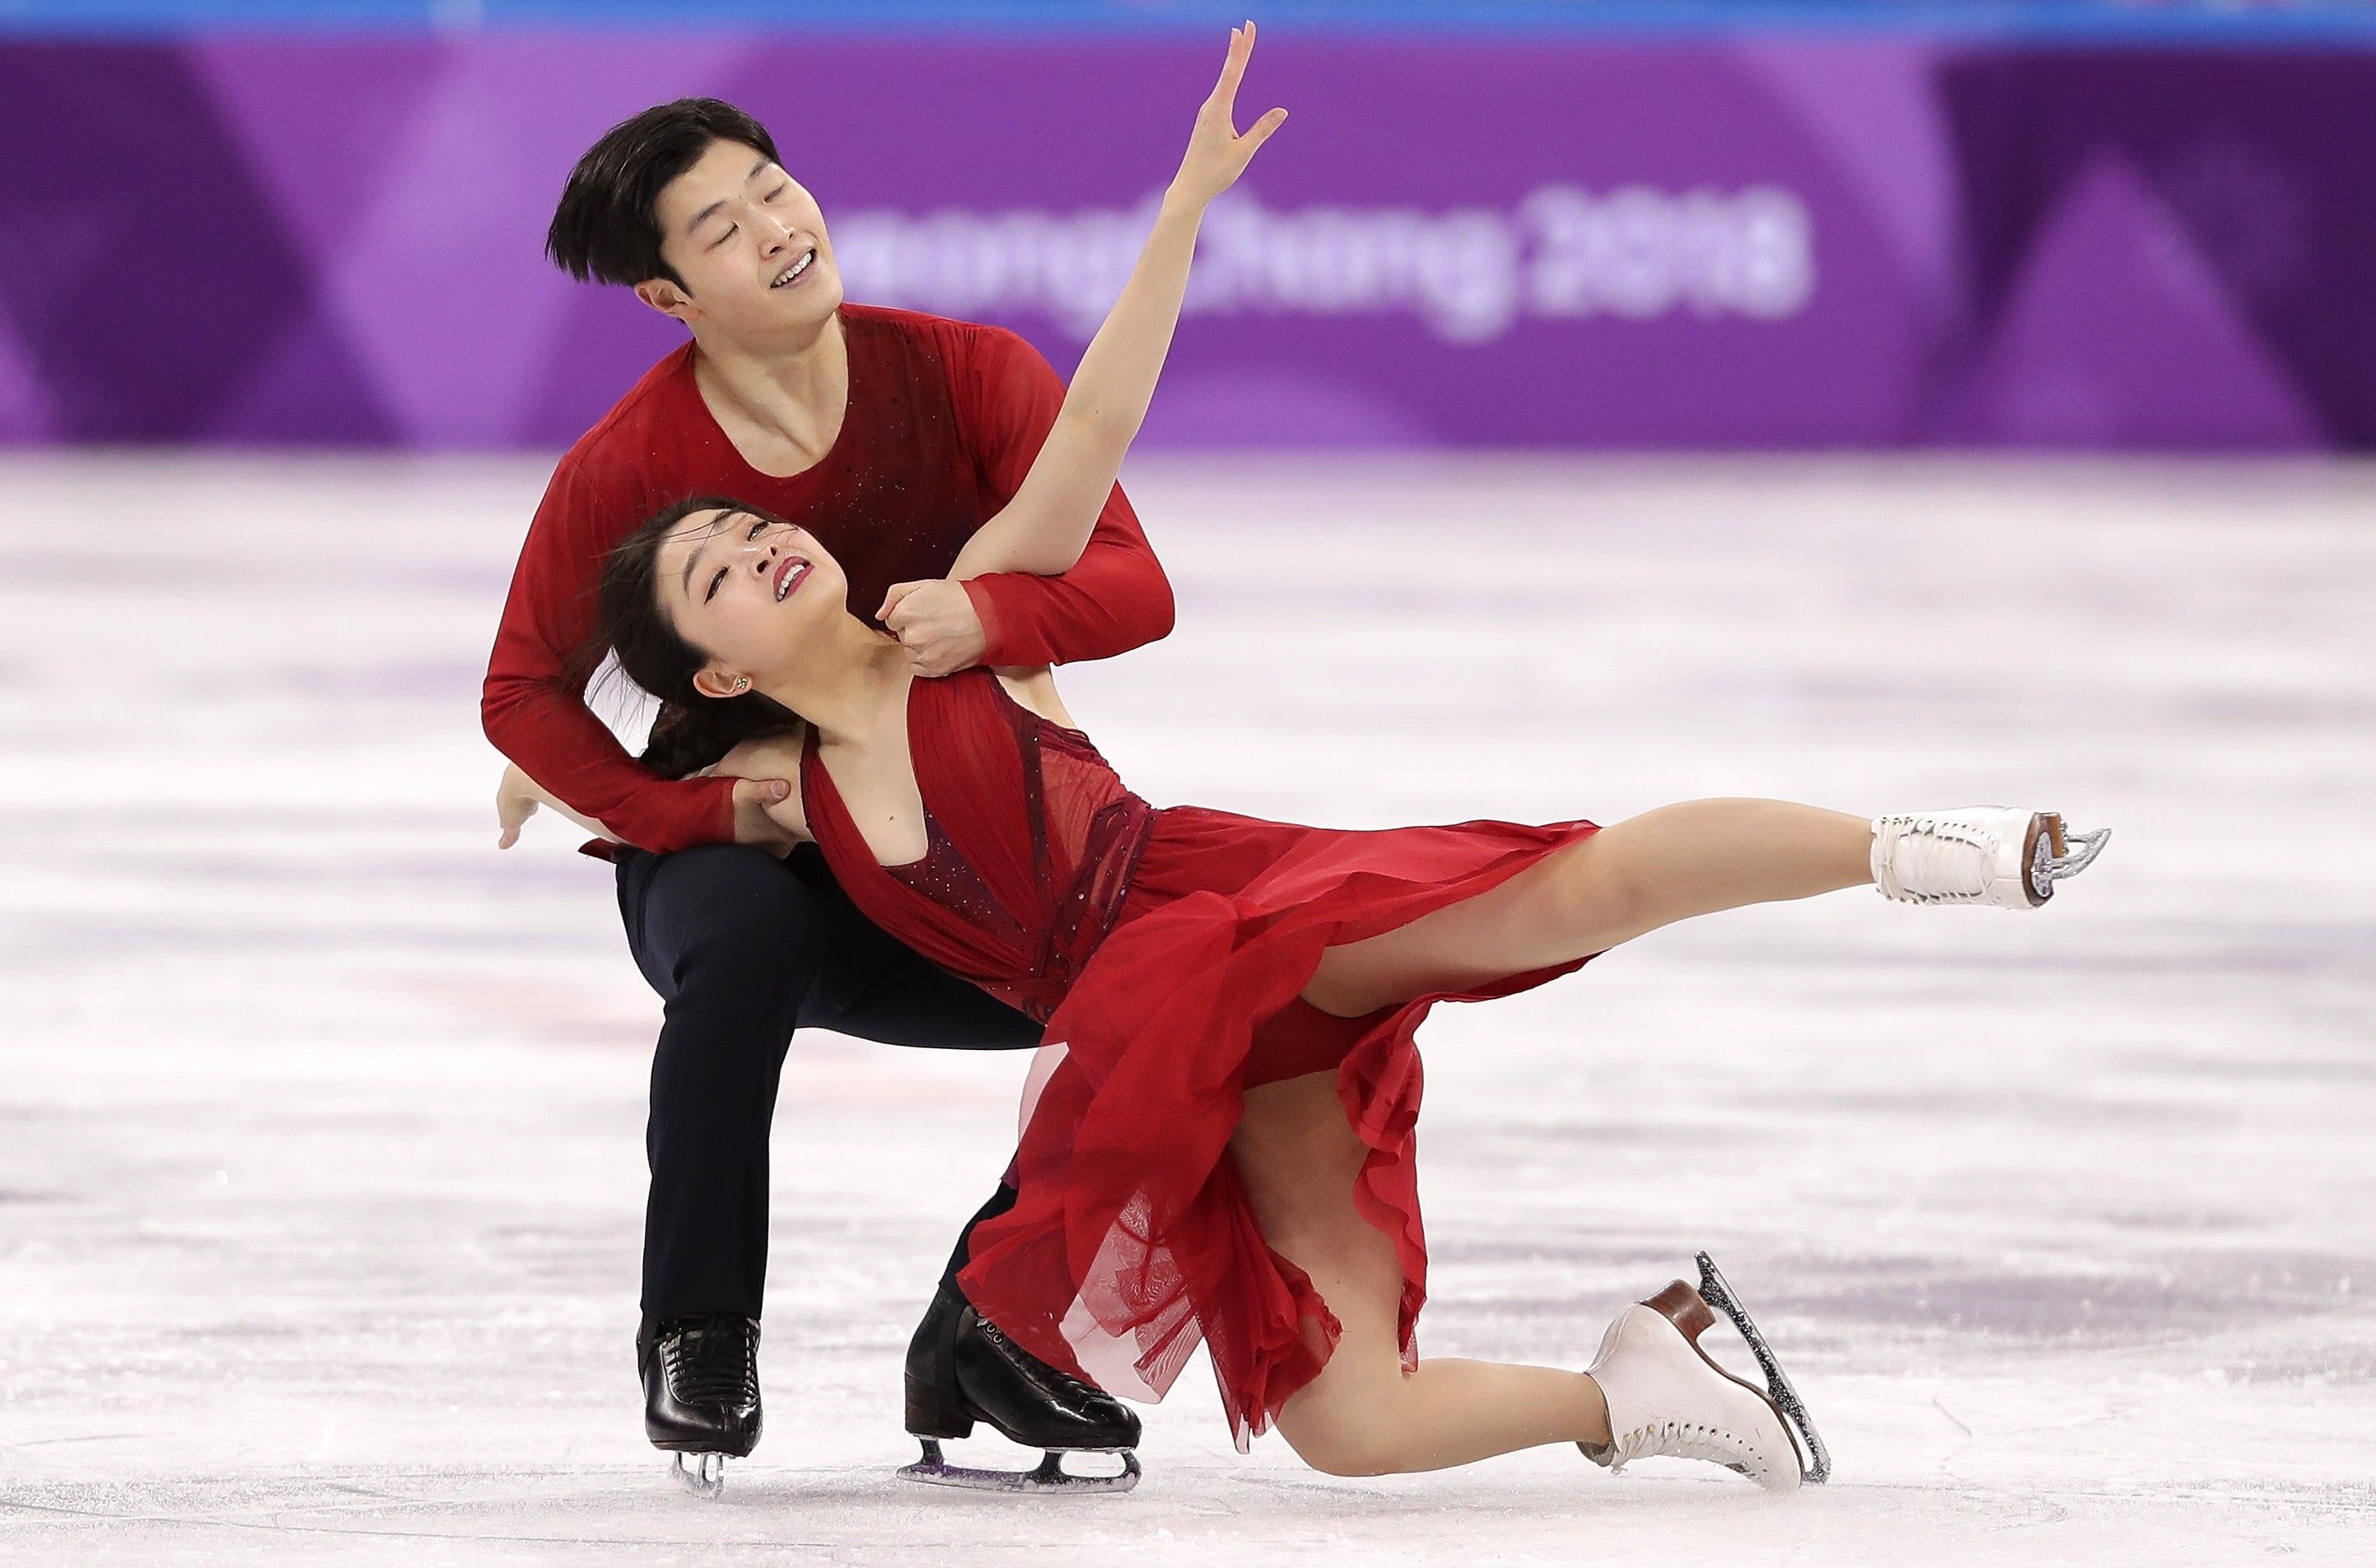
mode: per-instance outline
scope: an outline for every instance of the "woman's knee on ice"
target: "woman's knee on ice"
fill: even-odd
[[[1349,1323],[1319,1378],[1288,1400],[1277,1418],[1277,1429],[1304,1462],[1323,1473],[1349,1477],[1384,1475],[1411,1468],[1408,1455],[1420,1437],[1412,1431],[1419,1415],[1413,1402],[1411,1384],[1390,1338],[1378,1337],[1375,1324],[1359,1317]]]
[[[1333,1476],[1354,1478],[1397,1473],[1407,1467],[1403,1457],[1408,1443],[1386,1410],[1366,1415],[1358,1412],[1332,1411],[1292,1421],[1283,1412],[1278,1422],[1279,1431],[1300,1457],[1313,1469]]]

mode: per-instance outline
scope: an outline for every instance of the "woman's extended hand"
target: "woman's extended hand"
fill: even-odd
[[[498,849],[509,849],[517,841],[521,826],[538,810],[540,802],[537,788],[516,765],[507,765],[499,785],[496,802],[499,823]]]
[[[1224,66],[1215,89],[1199,109],[1189,146],[1170,194],[1202,207],[1230,188],[1242,173],[1253,155],[1287,118],[1285,108],[1272,108],[1241,137],[1234,129],[1234,111],[1237,90],[1254,42],[1255,27],[1251,20],[1233,30]]]
[[[961,583],[944,578],[898,583],[890,587],[877,618],[906,649],[918,675],[942,677],[976,665],[986,648],[986,634],[968,593]]]

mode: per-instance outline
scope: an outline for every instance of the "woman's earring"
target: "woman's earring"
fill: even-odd
[[[749,684],[748,679],[743,677],[738,677],[735,683],[735,689],[739,691]]]

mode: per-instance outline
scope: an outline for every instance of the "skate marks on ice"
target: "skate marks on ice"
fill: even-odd
[[[0,1562],[565,1562],[1236,1561],[1285,1544],[1329,1561],[1552,1562],[1796,1554],[1827,1563],[2354,1562],[2376,1521],[2376,1179],[2362,1150],[2376,1112],[2376,848],[2360,819],[2376,789],[2376,477],[2360,469],[1487,463],[1148,465],[1132,482],[1180,592],[1180,631],[1122,663],[1067,670],[1067,701],[1147,795],[1335,824],[1622,815],[1691,795],[1769,794],[1878,812],[2011,799],[2120,828],[2121,850],[2034,917],[1839,897],[1660,932],[1542,992],[1431,1022],[1426,1170],[1433,1274],[1422,1351],[1584,1364],[1610,1314],[1712,1251],[1748,1298],[1834,1451],[1833,1482],[1776,1504],[1740,1479],[1652,1460],[1614,1479],[1562,1449],[1445,1475],[1348,1482],[1303,1473],[1274,1439],[1238,1459],[1195,1376],[1147,1424],[1145,1482],[1127,1498],[990,1499],[900,1483],[899,1354],[955,1229],[1006,1159],[1020,1062],[800,1040],[778,1116],[766,1441],[712,1504],[682,1496],[641,1436],[631,1359],[652,996],[624,957],[607,872],[555,830],[496,855],[475,704],[487,638],[543,465],[7,458],[0,472]],[[72,516],[144,517],[137,573],[113,533],[55,527]],[[2027,591],[2037,559],[2065,563],[2055,604]]]
[[[1752,1562],[1784,1544],[1806,1561],[1972,1563],[2239,1562],[2339,1562],[2376,1520],[2376,1498],[2334,1488],[2208,1486],[2183,1498],[2198,1526],[2181,1557],[2136,1550],[2154,1498],[2115,1487],[2005,1491],[1975,1484],[1837,1483],[1779,1500],[1658,1460],[1597,1487],[1578,1485],[1572,1469],[1516,1463],[1467,1475],[1354,1482],[1295,1472],[1211,1471],[1125,1503],[996,1496],[891,1484],[880,1470],[808,1468],[790,1475],[753,1461],[719,1502],[655,1506],[647,1472],[624,1467],[600,1473],[466,1468],[316,1473],[274,1479],[68,1487],[31,1503],[0,1491],[0,1562],[292,1563],[670,1563],[805,1561],[873,1563],[956,1560],[1004,1568],[1123,1551],[1154,1564],[1213,1565],[1285,1548],[1325,1562],[1574,1563],[1584,1542],[1598,1561],[1647,1561],[1677,1543]],[[1888,1532],[1891,1556],[1875,1555],[1873,1532]]]

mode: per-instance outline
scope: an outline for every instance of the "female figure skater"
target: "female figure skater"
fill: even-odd
[[[817,845],[860,909],[901,941],[1049,1025],[1027,1098],[1015,1209],[979,1229],[962,1285],[985,1321],[1034,1355],[1121,1394],[1159,1398],[1197,1342],[1207,1346],[1239,1445],[1274,1421],[1309,1464],[1337,1475],[1436,1469],[1538,1443],[1573,1440],[1605,1467],[1657,1453],[1716,1461],[1782,1491],[1824,1475],[1823,1453],[1764,1347],[1709,1265],[1618,1316],[1586,1372],[1415,1357],[1425,1265],[1412,1146],[1420,1075],[1412,1034],[1436,1001],[1492,998],[1538,984],[1645,932],[1712,911],[1871,884],[1895,900],[2035,908],[2101,847],[2100,832],[2069,849],[2055,815],[1991,806],[1871,819],[1776,801],[1703,799],[1608,826],[1487,822],[1356,833],[1272,823],[1196,807],[1156,809],[1127,790],[1064,710],[1045,668],[920,678],[904,646],[849,611],[841,569],[803,529],[727,500],[692,500],[653,518],[610,558],[601,618],[623,670],[651,694],[686,704],[763,695],[784,708],[785,729],[736,748],[718,772],[799,780],[778,820]],[[1138,266],[1081,363],[1057,423],[1014,503],[974,535],[950,575],[1063,571],[1078,553],[1146,409],[1176,320],[1201,215],[1285,117],[1275,109],[1240,137],[1231,113],[1254,29],[1239,29]],[[1767,1391],[1723,1374],[1695,1343],[1719,1309],[1731,1314],[1769,1372]],[[524,778],[513,784],[520,811],[540,794]]]

